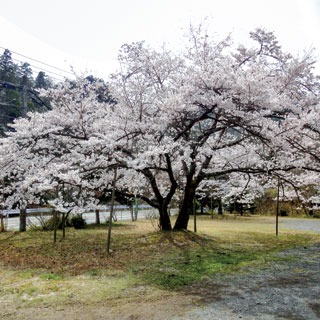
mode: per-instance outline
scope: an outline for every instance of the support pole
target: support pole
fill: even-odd
[[[58,217],[57,212],[55,209],[53,212],[53,220],[54,226],[53,235],[54,237],[53,240],[55,244],[57,241],[57,237],[58,221]]]
[[[194,232],[197,232],[197,228],[196,213],[196,199],[194,196],[193,203],[193,207],[194,223]]]
[[[21,210],[20,208],[20,214],[19,219],[20,217],[19,222],[20,222],[19,229],[20,232],[25,232],[26,230],[26,208],[22,208]]]
[[[135,197],[135,221],[137,221],[138,213],[138,199],[139,198]]]
[[[109,255],[110,251],[111,235],[112,226],[112,222],[114,206],[115,191],[117,175],[117,170],[115,167],[114,172],[114,177],[112,187],[111,205],[110,212],[109,223],[108,230],[107,247],[107,252]]]
[[[4,232],[5,230],[4,217],[3,210],[1,210],[0,217],[1,222],[0,223],[0,232]]]
[[[223,214],[222,201],[220,197],[218,200],[218,214],[221,215]]]
[[[277,196],[276,205],[276,236],[278,236],[279,226],[279,195],[280,183],[280,179],[278,176]]]
[[[97,209],[95,210],[96,220],[96,224],[100,224],[100,213],[99,209]]]

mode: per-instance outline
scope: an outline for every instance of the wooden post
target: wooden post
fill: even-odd
[[[138,215],[138,199],[139,198],[135,197],[135,221],[137,221]]]
[[[54,231],[54,243],[56,243],[57,239],[57,230],[58,226],[57,211],[55,210],[53,211],[53,215]]]
[[[211,218],[213,219],[214,218],[213,211],[213,202],[212,195],[210,199],[211,214]]]
[[[114,177],[112,187],[111,205],[110,212],[109,223],[108,230],[107,247],[107,252],[109,255],[110,251],[111,233],[112,227],[112,222],[114,206],[115,191],[117,174],[117,170],[115,167],[114,172]]]
[[[62,212],[62,230],[63,236],[62,234],[62,239],[65,239],[65,230],[66,224],[65,226],[66,222],[65,224],[67,218],[67,214],[66,212]],[[65,200],[65,186],[63,182],[62,184],[62,192],[63,200]]]
[[[100,224],[100,213],[99,209],[97,209],[95,210],[96,220],[96,224]]]
[[[133,209],[133,202],[131,202],[130,206],[131,220],[134,221],[135,221]]]
[[[221,198],[219,198],[218,201],[218,214],[221,215],[223,214],[222,203]]]
[[[280,183],[280,179],[278,176],[277,196],[276,205],[276,236],[278,236],[279,226],[279,195]]]
[[[0,232],[4,232],[5,230],[4,219],[3,210],[1,210],[0,217],[1,222],[0,225]]]
[[[20,214],[19,219],[20,217],[19,221],[20,219],[19,223],[20,221],[19,230],[21,232],[25,232],[26,230],[26,208],[22,208],[21,210],[20,208]]]
[[[196,213],[196,199],[194,196],[193,203],[193,207],[194,223],[194,232],[197,232],[197,228]]]
[[[4,222],[4,215],[3,206],[1,209],[1,225],[0,229],[1,228],[0,232],[2,232],[6,231],[6,228]],[[2,179],[2,203],[4,203],[4,188],[5,186],[4,179]]]
[[[65,239],[65,235],[66,221],[66,215],[67,215],[64,211],[62,214],[62,230],[63,236],[62,234],[62,239]]]

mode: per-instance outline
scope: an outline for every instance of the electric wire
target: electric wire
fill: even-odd
[[[64,80],[68,77],[57,73],[28,63],[28,64],[32,69],[34,68],[36,69],[50,74],[49,77],[56,80],[60,82]],[[24,55],[8,49],[10,52],[14,54],[36,62],[62,72],[75,76],[73,73],[64,70],[51,65],[29,57]],[[41,98],[39,98],[39,97],[35,91],[30,89],[27,91],[34,95],[38,100],[37,102],[36,99],[31,97],[31,99],[37,103],[39,103],[39,102],[50,110],[51,108],[45,104]],[[2,118],[13,119],[17,118],[8,115],[0,114],[1,119]],[[26,62],[18,59],[12,58],[13,61],[19,62],[22,64]],[[8,103],[5,105],[0,103],[0,107],[9,107]],[[19,106],[11,104],[10,103],[10,107],[18,108],[17,107]],[[17,84],[11,84],[14,85],[17,89],[21,86]],[[59,79],[52,76],[50,75],[52,74],[61,78]],[[6,48],[0,46],[1,49],[6,50]]]
[[[39,67],[29,64],[30,67],[38,69],[38,70],[43,71],[47,73],[53,74],[57,76],[59,76],[63,78],[64,81],[66,77],[64,76],[53,72]],[[11,59],[17,62],[24,63],[23,61],[13,58]],[[62,79],[58,79],[54,77],[50,76],[50,78],[52,78],[58,81],[62,81]]]
[[[1,49],[6,50],[6,49],[10,51],[10,52],[23,57],[28,59],[39,63],[47,66],[51,68],[53,68],[62,72],[64,72],[74,76],[74,74],[73,73],[62,69],[51,65],[40,61],[36,59],[32,58],[29,57],[24,55],[11,50],[3,47],[1,45],[0,47]]]

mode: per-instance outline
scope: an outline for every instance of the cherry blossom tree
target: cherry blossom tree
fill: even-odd
[[[182,190],[183,200],[174,229],[186,229],[192,208],[192,202],[197,188],[203,180],[234,172],[256,173],[279,169],[289,164],[263,157],[278,144],[279,120],[290,115],[296,116],[310,101],[317,83],[312,73],[310,56],[299,59],[282,52],[274,35],[258,28],[250,37],[258,43],[256,48],[246,48],[242,45],[236,50],[231,49],[228,39],[218,43],[211,40],[209,36],[200,30],[191,29],[190,43],[183,56],[172,58],[173,55],[165,50],[159,53],[147,48],[141,43],[123,47],[124,51],[120,58],[122,68],[113,85],[113,93],[123,113],[123,135],[120,141],[129,146],[126,150],[138,166],[134,168],[141,172],[149,182],[156,197],[152,204],[156,206],[164,206],[161,214],[165,216],[167,202],[177,187]],[[163,174],[167,175],[168,183],[167,196],[163,197],[158,186]],[[168,224],[164,228],[171,228]]]
[[[159,211],[161,230],[172,230],[168,207],[175,196],[181,195],[181,204],[174,229],[186,229],[197,189],[206,181],[220,182],[220,190],[224,189],[224,176],[266,174],[278,171],[285,173],[299,166],[299,159],[292,152],[293,142],[289,143],[293,122],[300,123],[300,115],[312,105],[317,105],[319,88],[318,79],[313,76],[311,54],[299,58],[283,53],[273,33],[258,29],[249,35],[256,45],[251,48],[243,46],[234,49],[229,38],[216,42],[203,30],[191,27],[188,45],[182,52],[173,53],[164,47],[156,51],[141,42],[123,46],[119,56],[120,70],[111,77],[107,92],[102,83],[80,79],[75,83],[66,83],[45,93],[52,100],[52,111],[44,114],[29,114],[29,118],[18,120],[13,126],[15,131],[1,141],[2,165],[2,176],[21,183],[28,195],[26,201],[35,201],[38,194],[53,187],[59,182],[81,191],[76,198],[88,202],[96,203],[95,194],[110,190],[114,167],[118,170],[117,191],[138,196]],[[232,184],[225,185],[234,196],[243,186],[232,189]],[[23,190],[12,186],[11,191],[16,190],[15,197],[19,198]],[[111,93],[114,102],[100,98]]]

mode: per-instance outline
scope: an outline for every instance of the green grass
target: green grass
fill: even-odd
[[[227,273],[236,271],[243,267],[252,265],[259,267],[278,259],[274,254],[280,250],[286,248],[308,244],[314,240],[313,235],[291,234],[287,234],[276,237],[272,235],[249,232],[238,233],[231,235],[227,238],[225,236],[217,237],[198,235],[188,232],[173,232],[166,236],[171,246],[162,245],[166,247],[165,254],[161,251],[153,250],[153,254],[142,259],[137,260],[130,268],[141,280],[148,284],[152,284],[164,289],[178,289],[195,282],[200,282],[211,277],[217,273]],[[162,239],[159,243],[163,243]]]
[[[62,280],[63,278],[63,276],[59,274],[51,273],[44,273],[39,275],[39,278],[43,280]]]
[[[119,224],[113,229],[112,242],[112,254],[108,256],[106,249],[107,229],[106,225],[94,225],[82,230],[68,229],[66,239],[61,241],[61,233],[57,234],[59,241],[53,244],[52,232],[31,231],[25,233],[9,232],[0,234],[0,298],[9,297],[20,302],[21,307],[45,304],[66,305],[73,303],[98,303],[105,300],[114,303],[119,300],[134,301],[146,295],[150,296],[155,295],[160,297],[163,293],[185,288],[188,284],[199,283],[219,273],[227,273],[243,270],[247,267],[260,268],[278,259],[274,254],[278,251],[287,248],[306,245],[320,241],[318,234],[295,232],[280,229],[280,237],[274,236],[274,219],[269,217],[246,217],[234,219],[233,217],[216,217],[213,221],[209,215],[198,219],[198,234],[189,231],[181,232],[156,232],[149,221],[128,222]],[[139,285],[145,288],[140,297],[136,289]]]

